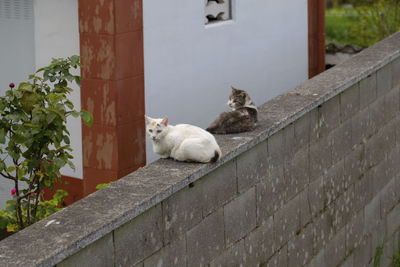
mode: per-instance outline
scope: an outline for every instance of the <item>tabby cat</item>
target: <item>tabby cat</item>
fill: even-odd
[[[222,134],[237,133],[254,130],[257,120],[257,108],[249,96],[244,90],[240,90],[232,87],[232,92],[229,97],[228,104],[232,109],[231,111],[221,113],[217,119],[208,126],[206,130],[212,133],[217,134]]]

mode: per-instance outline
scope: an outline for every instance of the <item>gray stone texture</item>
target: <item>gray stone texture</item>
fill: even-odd
[[[249,261],[249,259],[244,248],[244,240],[241,240],[226,250],[219,256],[214,260],[213,260],[209,266],[212,267],[237,266],[249,266],[248,259]]]
[[[238,188],[239,193],[243,192],[252,186],[261,179],[267,177],[268,173],[268,161],[267,163],[268,155],[268,146],[266,140],[256,146],[250,150],[240,155],[237,159],[237,166]]]
[[[360,109],[363,109],[376,100],[377,96],[377,92],[376,85],[377,87],[376,77],[376,73],[372,73],[367,77],[361,80],[359,84],[360,92]]]
[[[314,255],[317,255],[321,249],[321,248],[325,247],[330,240],[334,237],[334,230],[333,225],[334,221],[334,217],[332,213],[332,210],[327,209],[326,211],[314,219],[314,222],[312,227],[313,235],[313,246]]]
[[[274,236],[273,227],[273,218],[271,217],[261,225],[255,229],[244,238],[244,243],[246,254],[248,258],[248,263],[247,261],[248,266],[257,266],[257,265],[267,261],[275,252]]]
[[[326,197],[327,204],[329,204],[335,200],[340,194],[344,192],[345,186],[344,162],[344,160],[341,160],[331,167],[324,176],[323,180],[324,190]]]
[[[360,243],[360,245],[356,248],[355,249],[353,253],[354,257],[354,262],[358,264],[358,266],[370,266],[372,267],[373,254],[371,251],[371,240],[370,236],[366,236]]]
[[[331,150],[330,143],[328,138],[323,138],[318,140],[318,142],[311,144],[310,149],[310,181],[312,181],[324,174],[332,165],[332,155]]]
[[[295,141],[294,145],[295,147],[295,151],[299,150],[299,149],[309,145],[310,141],[311,121],[311,115],[312,114],[308,113],[298,119],[293,123],[294,125],[294,129]]]
[[[207,217],[192,229],[188,231],[186,236],[187,242],[187,246],[188,266],[203,266],[210,263],[214,259],[218,257],[225,249],[224,234],[224,219],[223,212],[222,208],[221,208]]]
[[[339,96],[335,96],[324,103],[318,108],[319,130],[318,128],[319,137],[325,137],[334,129],[335,129],[340,122],[340,98]]]
[[[369,115],[370,117],[369,109],[367,108],[362,110],[351,119],[352,123],[351,127],[352,145],[353,146],[359,145],[362,144],[366,141],[366,138],[370,136],[372,131],[370,125],[370,120]]]
[[[381,129],[384,125],[386,121],[385,112],[385,108],[384,103],[385,105],[385,100],[384,96],[379,96],[376,101],[371,104],[368,108],[369,115],[369,119],[367,133],[368,137],[372,136],[373,135]]]
[[[365,154],[365,150],[363,145],[358,145],[353,147],[352,151],[344,157],[344,179],[345,185],[343,186],[347,189],[350,186],[354,184],[357,180],[361,179],[365,171],[366,165]]]
[[[392,65],[392,86],[393,88],[400,87],[400,57],[391,62]]]
[[[340,94],[340,107],[341,121],[344,122],[349,119],[353,117],[360,109],[360,94],[359,83],[357,83],[352,86],[344,91]]]
[[[386,122],[396,117],[398,117],[400,108],[400,87],[396,87],[398,88],[393,89],[387,93],[384,97],[384,104],[385,120]]]
[[[141,261],[161,248],[163,244],[162,225],[161,205],[157,205],[144,213],[140,216],[127,223],[114,231],[115,261],[117,266],[122,266],[133,265]]]
[[[207,175],[196,182],[194,185],[201,188],[202,192],[203,218],[234,198],[237,192],[236,165],[236,161],[232,160]]]
[[[308,188],[308,199],[310,207],[310,211],[313,217],[317,216],[324,207],[327,202],[326,195],[324,192],[324,186],[323,181],[324,183],[323,177],[321,177],[316,180],[310,183],[309,187]]]
[[[256,227],[256,203],[255,188],[253,187],[230,202],[224,206],[224,213],[225,235],[225,243],[227,247],[231,246],[233,243],[242,238],[248,233]]]
[[[377,94],[378,96],[383,95],[389,91],[392,87],[392,65],[390,64],[388,64],[384,66],[377,71]]]
[[[110,233],[86,247],[81,250],[77,253],[57,264],[57,266],[64,267],[87,266],[99,266],[99,267],[103,266],[105,267],[114,265],[114,254],[113,237],[112,233]]]
[[[332,149],[332,163],[335,163],[340,160],[347,154],[351,151],[353,145],[352,138],[352,122],[351,120],[347,120],[341,124],[335,129],[332,131],[328,138],[329,140],[330,145]]]
[[[309,181],[309,166],[308,147],[304,147],[291,156],[293,157],[289,157],[285,160],[284,169],[284,180],[286,187],[285,200],[287,201],[291,199],[301,191],[303,191]]]
[[[346,249],[346,256],[351,254],[357,247],[359,247],[363,239],[364,215],[364,210],[361,210],[352,217],[350,221],[346,226],[345,233],[346,231],[346,237],[345,241]]]
[[[381,218],[380,201],[380,197],[376,196],[365,206],[364,213],[364,234],[371,234],[373,230],[377,227],[379,223]]]
[[[354,191],[354,187],[350,187],[350,188],[338,197],[335,202],[335,222],[334,227],[336,232],[337,231],[342,228],[349,222],[351,218],[354,213],[354,200],[355,196]]]
[[[186,266],[187,255],[186,250],[186,240],[185,235],[174,238],[174,241],[163,247],[158,251],[148,258],[144,260],[144,267],[151,267],[155,266],[159,267]]]
[[[289,240],[288,245],[288,267],[304,266],[311,260],[313,253],[313,241],[312,226],[310,223],[307,227],[302,229],[293,239]]]
[[[300,218],[298,210],[298,202],[294,199],[287,203],[276,212],[274,216],[274,224],[275,240],[275,244],[279,247],[286,243],[289,239],[293,237],[300,228]]]
[[[335,267],[337,266],[344,260],[345,256],[345,228],[342,228],[340,231],[335,234],[331,241],[329,241],[326,247],[325,252],[325,259],[326,267]]]
[[[203,202],[198,200],[202,198],[203,194],[202,187],[195,183],[193,187],[187,187],[179,191],[162,202],[163,215],[164,227],[164,242],[168,243],[187,231],[202,220],[202,214]]]
[[[261,266],[272,267],[276,267],[287,266],[288,262],[287,245],[285,245],[285,246],[275,253],[265,265],[265,263],[260,265]]]

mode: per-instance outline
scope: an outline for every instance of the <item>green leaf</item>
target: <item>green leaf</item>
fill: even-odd
[[[1,128],[0,131],[0,144],[5,144],[6,138],[5,140],[6,133],[4,128]]]
[[[90,112],[83,110],[81,110],[80,114],[84,123],[88,126],[90,127],[93,123],[93,116]]]
[[[3,171],[6,167],[6,163],[5,165],[4,161],[0,161],[0,171]]]
[[[15,166],[8,166],[10,167],[6,168],[6,170],[9,174],[10,173],[16,170]]]
[[[22,91],[33,92],[33,88],[31,84],[26,82],[23,82],[19,84],[18,90]]]

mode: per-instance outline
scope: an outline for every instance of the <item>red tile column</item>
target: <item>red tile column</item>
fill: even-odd
[[[309,79],[325,70],[325,0],[308,0],[308,33],[309,71]]]
[[[94,117],[94,123],[92,127],[82,126],[83,156],[83,194],[87,195],[95,191],[96,184],[105,183],[117,179],[131,172],[145,164],[144,96],[143,36],[142,17],[142,0],[79,0],[79,23],[81,55],[83,59],[81,73],[82,77],[81,98],[82,108],[92,113]]]

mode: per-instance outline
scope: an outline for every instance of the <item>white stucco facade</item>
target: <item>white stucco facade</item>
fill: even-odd
[[[171,124],[189,123],[205,127],[217,117],[219,113],[227,109],[226,104],[231,85],[247,91],[255,102],[259,105],[306,80],[308,76],[308,45],[307,0],[272,1],[246,0],[232,0],[232,20],[205,26],[204,21],[204,1],[177,0],[173,2],[161,0],[145,0],[143,4],[145,86],[146,114],[152,117],[161,117],[167,115]],[[149,163],[158,158],[152,151],[151,141],[147,139],[147,159]]]
[[[0,84],[0,95],[4,95],[5,90],[8,89],[8,83],[13,82],[17,87],[19,83],[27,80],[29,74],[33,73],[36,69],[46,66],[50,63],[52,58],[67,57],[73,55],[79,55],[78,0],[20,0],[16,1],[8,0],[0,0],[0,27],[1,39]],[[73,161],[76,167],[75,171],[68,167],[62,168],[62,174],[78,178],[82,178],[82,148],[81,125],[80,119],[72,119],[68,120],[67,127],[71,134],[71,145],[74,157]],[[6,200],[10,199],[10,191],[14,186],[12,182],[5,179],[0,179],[0,208],[4,206]],[[81,109],[80,100],[80,88],[73,84],[74,91],[70,98],[73,102],[77,110]],[[76,73],[80,73],[79,69]]]

